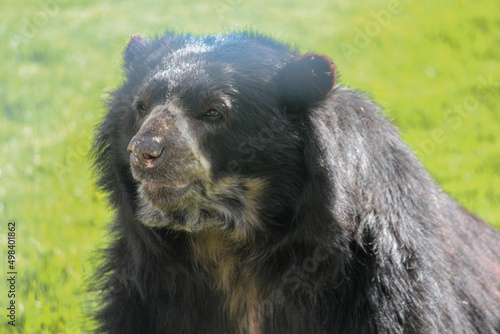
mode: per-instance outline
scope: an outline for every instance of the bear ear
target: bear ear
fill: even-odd
[[[282,87],[284,88],[285,100],[292,104],[309,105],[325,98],[328,93],[332,91],[336,83],[337,73],[333,62],[328,56],[317,54],[307,54],[294,59],[282,69]]]
[[[150,43],[139,34],[136,34],[131,36],[128,44],[126,49],[124,53],[124,59],[126,63],[127,68],[130,68],[132,63],[134,63],[141,55],[143,51]]]

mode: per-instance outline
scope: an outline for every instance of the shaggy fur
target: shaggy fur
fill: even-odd
[[[94,142],[95,167],[100,188],[107,193],[116,214],[112,227],[114,240],[104,254],[105,262],[96,275],[103,303],[96,317],[100,324],[99,333],[246,333],[250,334],[281,333],[500,333],[500,236],[492,228],[463,209],[436,185],[375,104],[358,92],[336,85],[335,67],[326,56],[311,54],[301,56],[287,47],[263,37],[247,33],[201,37],[170,34],[148,41],[137,35],[132,37],[125,53],[125,80],[112,96]]]

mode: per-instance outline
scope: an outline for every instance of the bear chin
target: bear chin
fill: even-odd
[[[154,228],[166,228],[174,230],[182,230],[190,232],[194,232],[201,231],[206,224],[201,221],[199,215],[197,215],[195,209],[189,210],[189,205],[181,205],[178,203],[175,204],[176,209],[166,207],[164,204],[162,208],[160,208],[154,205],[143,197],[141,197],[139,201],[140,207],[137,214],[137,218],[146,226]],[[177,220],[175,214],[177,211]]]
[[[138,213],[138,218],[141,222],[150,227],[168,227],[173,229],[190,230],[200,230],[202,227],[195,227],[200,219],[199,214],[196,214],[196,196],[199,192],[198,186],[192,182],[182,183],[152,182],[142,182],[138,190],[139,194],[139,203],[140,209]]]
[[[160,209],[166,206],[167,207],[174,203],[181,202],[197,191],[195,190],[196,186],[191,182],[180,183],[164,182],[142,182],[139,190],[140,196],[145,198],[152,205]]]
[[[260,209],[261,205],[259,194],[267,190],[267,181],[260,178],[225,177],[217,181],[210,182],[201,180],[186,182],[142,182],[138,189],[138,206],[137,217],[145,226],[197,232],[209,227],[215,227],[233,234],[238,238],[249,235],[262,228]]]

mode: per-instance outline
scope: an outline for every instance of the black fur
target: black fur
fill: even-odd
[[[334,65],[331,83],[323,76],[316,82],[294,50],[263,37],[245,33],[221,36],[196,37],[171,34],[148,41],[134,35],[125,54],[125,81],[110,98],[109,109],[94,141],[95,167],[101,189],[108,193],[116,214],[113,226],[114,240],[105,254],[105,263],[97,273],[103,306],[97,315],[101,332],[122,333],[412,333],[500,333],[500,235],[489,226],[464,210],[436,185],[376,105],[360,93],[338,86],[329,92],[335,81]],[[144,122],[142,116],[155,105],[163,105],[174,99],[181,103],[200,145],[201,154],[211,162],[210,183],[226,179],[234,181],[224,192],[210,195],[211,185],[195,184],[199,192],[188,205],[155,210],[141,202],[139,169],[132,173],[127,147]],[[213,95],[222,94],[231,104],[222,120],[208,120],[199,115]],[[171,168],[144,177],[173,180],[185,171],[184,156],[166,162]],[[247,203],[251,187],[246,180],[264,180],[265,189],[253,205]],[[248,226],[247,204],[257,207],[259,226]],[[146,217],[170,221],[166,226],[150,227],[143,223]],[[176,157],[177,142],[170,144],[169,157]],[[328,69],[327,61],[312,68]],[[147,102],[137,100],[142,96],[148,96]],[[146,213],[138,213],[146,205]]]

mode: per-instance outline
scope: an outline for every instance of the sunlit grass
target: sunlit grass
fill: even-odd
[[[0,215],[1,228],[0,247],[6,251],[6,223],[11,219],[17,221],[16,242],[18,274],[16,301],[17,327],[7,326],[3,312],[0,332],[39,333],[83,333],[91,327],[83,312],[86,298],[82,286],[95,265],[91,252],[103,242],[111,216],[101,196],[92,185],[87,154],[94,127],[104,112],[101,101],[120,81],[121,52],[131,34],[155,35],[167,29],[203,34],[246,29],[255,29],[299,47],[302,52],[313,51],[326,53],[336,61],[342,84],[368,92],[387,109],[387,115],[401,130],[403,136],[443,188],[473,212],[500,228],[500,114],[497,110],[500,103],[500,4],[497,0],[473,1],[368,1],[361,3],[343,0],[313,4],[307,1],[260,1],[225,0],[213,2],[181,1],[89,1],[76,4],[66,1],[40,1],[27,0],[18,6],[5,1],[0,4],[0,36],[2,40],[0,72]],[[0,300],[2,309],[7,306],[4,258],[1,258]],[[353,53],[346,53],[346,47],[355,48]],[[392,15],[379,17],[387,11]]]

